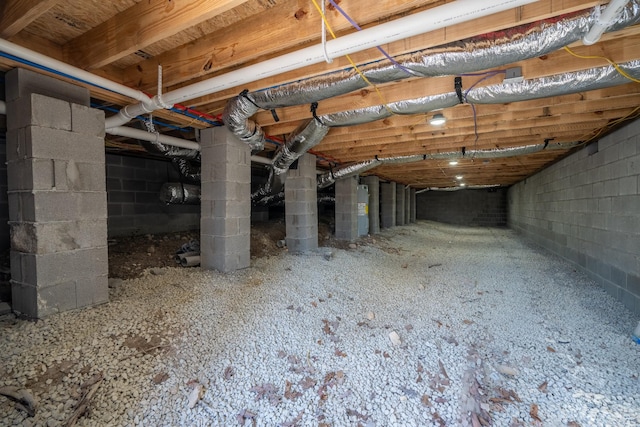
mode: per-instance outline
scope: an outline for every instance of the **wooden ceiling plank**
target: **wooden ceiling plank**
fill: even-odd
[[[204,36],[197,40],[127,68],[125,72],[125,84],[143,89],[151,88],[156,84],[157,66],[162,64],[165,83],[169,86],[178,84],[199,76],[212,75],[218,71],[245,63],[257,57],[263,57],[306,44],[319,37],[321,17],[310,1],[289,0],[264,12],[249,18],[238,24]],[[366,2],[353,2],[349,4],[349,13],[364,26],[387,16],[408,12],[433,1],[379,0],[374,8]],[[334,10],[328,14],[333,30],[338,33],[353,29],[351,25]]]
[[[418,96],[430,96],[453,91],[453,81],[451,76],[444,77],[416,79],[377,87],[383,95],[382,100],[373,89],[369,88],[321,101],[318,107],[317,114],[322,115],[381,105],[383,99],[387,103],[410,99],[414,99]],[[541,61],[538,57],[512,65],[522,67],[524,75],[529,79],[544,77],[555,74],[562,74],[607,65],[603,59],[593,59],[587,60],[575,58],[565,51],[561,50],[549,56],[548,60]],[[640,59],[640,25],[639,32],[636,36],[625,39],[613,41],[604,46],[591,46],[578,50],[579,55],[589,55],[606,56],[618,62]],[[291,121],[303,120],[310,117],[309,109],[307,105],[278,109],[279,126]],[[268,111],[262,111],[255,115],[255,120],[264,127],[275,124],[272,114]],[[496,76],[481,83],[478,88],[502,82],[502,76]],[[468,86],[480,77],[474,79],[464,78],[462,84]]]
[[[482,19],[472,21],[414,37],[409,40],[404,40],[383,46],[390,54],[394,56],[464,39],[482,33],[492,32],[583,9],[597,5],[598,1],[589,1],[569,0],[560,2],[556,0],[542,0],[523,7],[524,13],[520,14],[508,11],[492,15],[491,19]],[[199,106],[226,99],[236,95],[243,89],[258,90],[262,88],[274,86],[308,77],[335,71],[350,67],[350,63],[344,58],[336,58],[331,64],[321,63],[247,84],[240,88],[232,88],[191,101],[190,105]],[[190,76],[199,76],[203,58],[197,57],[195,67],[181,59],[180,50],[188,48],[184,46],[173,51],[176,61],[165,61],[170,62],[182,61],[183,70],[175,69],[164,77],[168,83],[177,77],[184,81]],[[352,58],[357,63],[367,63],[385,58],[375,50],[371,49],[363,52],[353,53]],[[224,63],[215,63],[215,69],[211,69],[207,78],[222,73],[232,70]],[[143,82],[134,66],[129,70],[133,73],[127,81],[132,83]],[[155,78],[149,74],[148,84],[155,82]],[[234,40],[240,45],[245,43],[240,39]],[[149,71],[156,69],[157,61]],[[314,26],[315,35],[317,40],[318,34]],[[374,9],[380,9],[377,4]],[[248,64],[252,58],[247,58]],[[187,67],[193,67],[192,71]],[[298,47],[307,46],[303,44]]]
[[[585,129],[591,128],[591,124],[598,120],[615,120],[627,116],[638,106],[638,101],[632,97],[628,97],[623,100],[616,99],[620,104],[615,106],[605,107],[601,110],[586,112],[573,112],[568,110],[560,114],[548,117],[540,117],[530,116],[525,113],[520,117],[515,117],[511,120],[505,119],[499,115],[492,115],[482,116],[474,123],[473,118],[462,120],[457,120],[444,129],[435,130],[433,126],[426,124],[409,128],[403,127],[395,127],[374,131],[358,133],[354,132],[351,136],[332,137],[330,133],[322,142],[323,146],[329,147],[333,145],[343,145],[349,141],[356,141],[360,143],[373,139],[401,137],[407,140],[424,138],[445,139],[458,135],[472,134],[476,122],[480,135],[489,134],[498,130],[507,128],[512,129],[531,127],[557,127],[567,124],[584,123],[588,125]],[[595,101],[591,104],[594,110],[599,107]]]
[[[104,66],[162,39],[177,33],[240,5],[248,0],[148,0],[140,2],[126,10],[121,12],[82,35],[68,42],[64,47],[65,55],[69,63],[82,68],[90,70]]]
[[[28,26],[28,25],[62,0],[4,0],[2,6],[0,18],[0,37],[6,39],[10,39]]]

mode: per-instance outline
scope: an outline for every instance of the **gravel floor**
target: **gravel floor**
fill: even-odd
[[[511,230],[466,228],[423,222],[382,232],[371,245],[350,250],[326,249],[304,256],[287,255],[255,260],[250,268],[232,275],[169,268],[124,283],[112,291],[111,302],[97,308],[64,313],[36,323],[4,318],[0,323],[0,386],[26,387],[39,402],[35,417],[29,418],[0,396],[0,425],[64,425],[89,391],[88,411],[76,421],[80,426],[229,426],[238,425],[279,426],[483,426],[636,426],[640,424],[640,347],[630,339],[638,319],[592,282],[565,263],[520,241]],[[189,409],[190,395],[196,405]]]

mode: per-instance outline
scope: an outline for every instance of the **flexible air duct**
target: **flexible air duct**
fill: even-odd
[[[184,158],[175,158],[172,160],[183,177],[191,181],[198,182],[201,180],[201,168],[199,164],[195,165],[191,161]]]
[[[473,39],[430,50],[425,50],[394,58],[403,68],[382,61],[362,67],[360,71],[374,84],[395,81],[415,76],[428,77],[463,74],[493,68],[544,55],[557,50],[578,40],[586,34],[600,16],[600,8],[596,7],[579,15],[548,24],[543,23],[525,33],[498,40]],[[264,144],[264,134],[259,125],[249,118],[261,108],[270,109],[316,102],[364,88],[368,85],[357,71],[350,69],[255,92],[244,93],[228,102],[222,120],[238,137],[255,148]],[[610,32],[640,22],[640,0],[632,0],[622,11],[620,17],[609,28]],[[354,118],[349,124],[358,124]],[[303,154],[290,150],[298,155]]]
[[[194,185],[172,182],[164,184],[161,188],[159,197],[162,202],[168,204],[199,204],[200,202],[201,189],[199,185]]]
[[[337,170],[325,173],[317,177],[317,183],[319,188],[324,188],[334,183],[336,180],[360,174],[384,164],[391,164],[410,163],[425,160],[464,159],[462,158],[479,159],[512,157],[536,153],[545,150],[564,150],[572,148],[581,144],[581,142],[572,142],[568,143],[549,143],[533,144],[525,146],[501,148],[481,150],[471,150],[437,153],[422,155],[392,157],[386,158],[377,158],[373,160],[369,160],[345,166]]]
[[[457,191],[467,189],[473,190],[482,189],[489,189],[494,188],[501,187],[501,185],[496,184],[494,185],[469,185],[465,186],[443,187],[430,187],[426,188],[416,191],[416,195],[424,192],[433,191],[442,191],[446,192]]]
[[[133,104],[124,108],[117,114],[106,119],[106,128],[121,126],[136,116],[148,113],[150,109],[164,109],[175,103],[179,103],[272,76],[280,74],[324,61],[326,56],[335,58],[392,42],[405,39],[434,30],[479,18],[534,2],[537,0],[485,0],[481,2],[474,0],[459,0],[455,2],[442,5],[328,41],[325,45],[319,44],[255,64],[168,92],[161,96],[157,95],[148,103]],[[247,142],[254,148],[262,147],[264,140]]]
[[[472,89],[467,93],[466,98],[470,103],[489,104],[499,104],[548,97],[565,95],[583,91],[594,90],[629,83],[628,79],[620,74],[612,65],[592,69],[517,82],[509,82]],[[388,104],[386,109],[383,105],[321,116],[312,122],[315,129],[318,122],[330,126],[344,126],[369,122],[386,118],[391,114],[389,110],[399,115],[423,113],[433,110],[436,104],[440,108],[448,103],[458,104],[457,93],[452,93],[397,102]],[[367,161],[357,165],[349,165],[344,170],[344,176],[340,170],[322,175],[319,181],[321,187],[328,185],[337,179],[370,170],[383,162],[379,159],[374,161]],[[471,151],[466,155],[471,156],[499,157],[526,154],[535,147],[526,146],[478,152]],[[618,65],[633,78],[640,78],[640,59]],[[449,158],[449,156],[461,156],[461,152],[426,155],[430,159]],[[320,142],[319,139],[314,141],[306,141],[306,146],[312,146]],[[405,158],[393,158],[395,162],[406,162]],[[263,196],[269,193],[265,191],[256,195]],[[538,149],[545,149],[544,145]]]

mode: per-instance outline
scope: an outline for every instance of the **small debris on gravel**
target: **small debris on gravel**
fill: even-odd
[[[257,228],[251,235],[265,242],[263,254],[252,259],[250,268],[228,274],[177,267],[174,251],[198,236],[185,233],[165,236],[144,236],[137,246],[109,246],[130,270],[122,270],[122,284],[110,289],[110,302],[93,308],[65,312],[34,323],[9,316],[0,316],[0,386],[27,390],[39,404],[33,418],[15,408],[12,402],[0,397],[0,425],[63,426],[77,414],[77,426],[140,425],[370,426],[605,426],[628,427],[640,425],[638,382],[638,346],[630,339],[638,319],[598,285],[560,259],[523,241],[512,230],[457,227],[427,222],[384,230],[374,238],[359,239],[357,252],[330,238],[319,239],[323,251],[330,247],[337,254],[329,264],[317,253],[293,255],[276,247],[276,241],[284,238],[284,226],[279,223]],[[433,260],[447,259],[441,268],[427,268]],[[150,257],[146,250],[151,244],[157,249]],[[161,268],[165,274],[153,275],[152,268]],[[390,343],[392,331],[401,344]]]

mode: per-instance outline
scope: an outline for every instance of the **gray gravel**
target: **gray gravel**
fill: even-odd
[[[0,386],[26,387],[38,400],[37,416],[29,418],[0,396],[0,425],[64,425],[89,387],[80,385],[101,372],[103,377],[86,413],[76,423],[81,426],[231,425],[286,426],[409,426],[470,425],[484,421],[497,426],[636,426],[640,424],[640,347],[630,339],[638,319],[568,264],[519,240],[511,230],[466,228],[423,222],[382,232],[373,244],[348,250],[335,250],[329,258],[326,249],[303,256],[288,255],[254,260],[249,269],[228,276],[196,269],[168,269],[111,288],[111,302],[96,308],[64,313],[36,323],[3,318],[0,325]],[[203,393],[192,391],[201,384]]]

